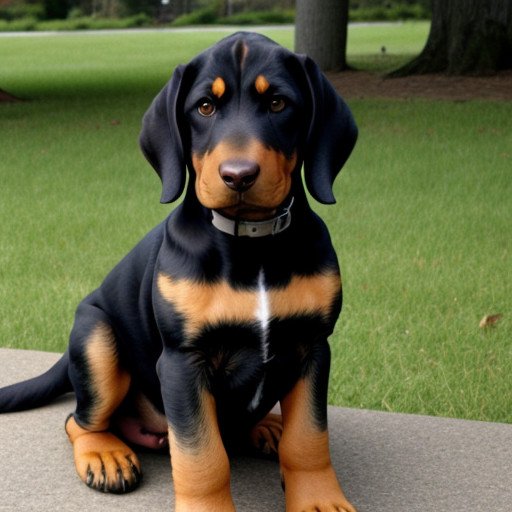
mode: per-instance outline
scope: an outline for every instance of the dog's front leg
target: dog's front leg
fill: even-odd
[[[169,425],[169,440],[175,496],[175,512],[230,512],[235,510],[230,491],[230,474],[229,461],[221,437],[218,424],[215,400],[209,389],[203,370],[193,355],[166,349],[158,361],[158,372],[161,384],[165,411]]]
[[[347,500],[342,491],[331,463],[327,425],[327,394],[330,360],[330,350],[326,341],[315,346],[305,362],[302,376],[281,402],[283,421],[283,433],[279,446],[279,454],[286,499],[286,512],[316,511],[321,512],[331,511],[346,512],[355,512],[354,508]]]

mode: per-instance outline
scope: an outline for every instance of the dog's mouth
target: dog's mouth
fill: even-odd
[[[224,216],[234,220],[257,221],[263,221],[271,219],[276,215],[276,208],[247,203],[242,199],[234,205],[217,209],[218,213]]]

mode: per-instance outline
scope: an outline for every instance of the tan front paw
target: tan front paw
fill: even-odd
[[[286,504],[286,512],[356,512],[356,510],[349,502],[346,498],[338,482],[333,468],[330,466],[324,469],[312,471],[302,470],[295,471],[283,469],[283,481],[285,490]]]

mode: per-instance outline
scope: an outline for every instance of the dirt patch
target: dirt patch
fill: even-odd
[[[417,98],[465,101],[481,99],[486,100],[512,101],[512,69],[490,77],[454,77],[439,75],[424,75],[401,78],[386,78],[379,74],[361,71],[348,71],[340,73],[328,73],[329,79],[344,98],[351,99],[381,98],[392,99],[406,99]]]
[[[351,99],[381,98],[388,99],[406,99],[419,98],[457,101],[482,100],[512,101],[512,69],[493,76],[483,77],[453,77],[441,75],[423,75],[400,78],[387,78],[380,74],[362,71],[347,71],[340,73],[328,73],[327,75],[337,90],[344,98]],[[13,102],[22,100],[0,89],[0,102]]]

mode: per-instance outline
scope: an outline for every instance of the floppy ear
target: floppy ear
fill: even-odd
[[[308,56],[298,56],[305,72],[311,101],[311,121],[307,137],[304,158],[304,167],[306,184],[309,191],[316,200],[324,204],[332,204],[336,202],[333,193],[332,186],[336,177],[348,158],[354,146],[357,139],[358,130],[349,108],[314,62]]]
[[[176,68],[171,79],[155,98],[143,118],[139,142],[143,153],[160,177],[162,185],[161,203],[169,203],[178,199],[183,191],[186,177],[186,164],[182,138],[179,127],[180,106],[182,102],[180,98],[180,91],[186,66],[182,65]]]

